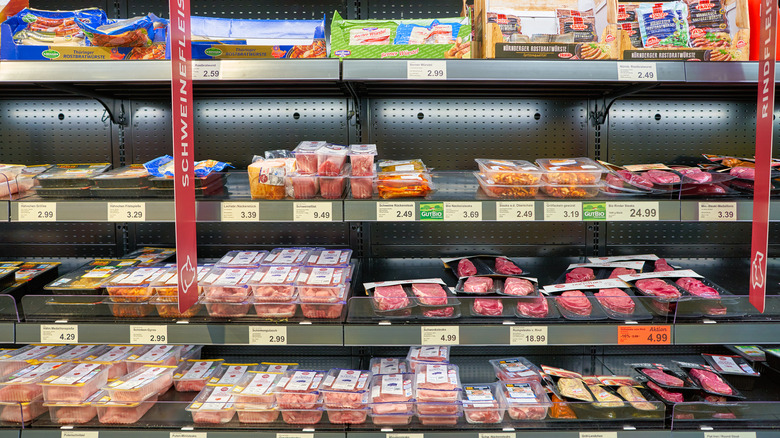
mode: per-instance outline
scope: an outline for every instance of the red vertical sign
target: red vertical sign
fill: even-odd
[[[180,313],[188,310],[198,299],[197,276],[196,209],[194,186],[194,145],[191,55],[190,0],[169,0],[169,9],[171,19],[169,29],[170,35],[173,135],[173,154],[175,166],[174,176],[175,200],[175,224],[178,276],[178,304]]]
[[[765,307],[768,243],[770,195],[770,166],[772,154],[773,124],[775,89],[776,32],[775,25],[777,14],[777,0],[761,0],[761,4],[759,20],[751,24],[760,26],[760,41],[750,42],[760,45],[758,69],[758,86],[755,163],[756,170],[754,195],[750,279],[750,302],[762,313]]]

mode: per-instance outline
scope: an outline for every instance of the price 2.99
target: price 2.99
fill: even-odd
[[[269,339],[268,342],[272,344],[282,344],[286,343],[286,337],[282,335],[269,335]]]
[[[434,78],[444,77],[444,71],[440,69],[428,69],[426,72],[427,77]]]
[[[164,343],[166,342],[166,336],[164,335],[157,335],[153,334],[149,336],[149,342]]]

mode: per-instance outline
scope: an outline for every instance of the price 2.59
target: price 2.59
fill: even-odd
[[[219,70],[211,70],[205,69],[207,70],[203,70],[202,77],[203,78],[217,78],[221,75]]]

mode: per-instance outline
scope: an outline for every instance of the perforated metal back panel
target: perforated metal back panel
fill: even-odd
[[[352,6],[355,3],[343,0],[307,0],[291,2],[287,1],[259,0],[192,0],[191,5],[191,15],[227,18],[266,19],[321,19],[323,14],[327,14],[328,21],[332,18],[333,11],[339,11],[342,17],[346,17],[349,9],[348,5]],[[151,12],[163,17],[168,17],[168,2],[163,0],[131,0],[127,8],[129,16],[143,15]]]
[[[40,163],[107,162],[113,159],[111,130],[110,123],[102,121],[104,109],[96,101],[81,99],[13,100],[0,100],[0,157],[0,162],[33,164]]]
[[[547,100],[463,99],[372,99],[370,103],[370,127],[367,141],[364,127],[364,140],[378,145],[381,158],[422,158],[428,166],[444,170],[460,170],[477,169],[473,159],[482,156],[486,158],[508,158],[533,160],[540,157],[587,156],[587,118],[586,103],[581,101]]]
[[[558,256],[575,257],[584,255],[585,224],[577,223],[503,223],[493,222],[461,223],[379,223],[371,224],[372,257],[429,257],[452,256],[467,254],[501,253],[511,256]]]
[[[72,10],[97,7],[106,11],[109,18],[117,18],[114,12],[114,1],[108,0],[68,0],[66,4],[61,0],[30,0],[29,3],[31,8],[48,10]]]
[[[238,169],[247,167],[254,155],[262,155],[265,150],[294,149],[301,140],[323,140],[345,144],[349,142],[347,129],[346,108],[346,99],[319,98],[315,99],[199,99],[195,101],[195,119],[196,159],[217,159],[231,162]],[[157,156],[171,153],[171,121],[170,102],[145,102],[132,102],[132,132],[127,135],[127,146],[135,162],[144,162]]]
[[[11,256],[17,257],[114,257],[120,255],[116,242],[116,229],[113,223],[3,223],[0,227],[0,254],[5,257]]]
[[[361,2],[361,10],[363,18],[378,19],[401,19],[432,18],[453,17],[460,16],[463,6],[463,2],[459,0],[427,0],[422,2],[398,1],[363,0]]]

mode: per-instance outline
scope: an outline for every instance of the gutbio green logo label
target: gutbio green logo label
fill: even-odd
[[[606,221],[606,202],[598,202],[596,203],[582,203],[583,211],[583,220],[588,221]]]
[[[43,57],[50,59],[55,59],[59,57],[60,55],[59,51],[53,50],[46,50],[41,53]]]
[[[431,203],[421,202],[419,205],[420,216],[420,220],[425,221],[444,221],[444,206],[442,202],[435,202]]]
[[[217,57],[221,55],[222,51],[218,48],[213,47],[205,50],[204,53],[209,56],[213,57]]]

